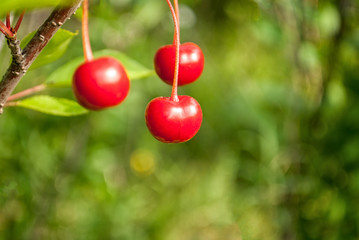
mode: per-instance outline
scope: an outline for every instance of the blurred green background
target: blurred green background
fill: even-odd
[[[354,0],[328,1],[308,0],[180,0],[182,42],[192,41],[201,46],[206,58],[205,70],[200,79],[193,84],[180,88],[178,93],[194,96],[202,106],[204,118],[200,131],[191,141],[181,144],[166,144],[156,141],[147,130],[143,112],[151,98],[170,95],[170,87],[154,76],[131,82],[131,91],[126,101],[118,107],[77,117],[65,118],[52,116],[20,108],[6,108],[0,119],[0,239],[59,239],[192,240],[278,240],[316,239],[337,240],[359,240],[359,3]],[[108,48],[121,51],[149,68],[153,68],[153,56],[160,46],[171,43],[173,34],[173,24],[165,0],[98,0],[90,2],[90,33],[93,50]],[[63,58],[53,63],[28,73],[16,90],[21,90],[42,82],[58,67],[75,57],[82,55],[81,39],[78,35]],[[51,8],[27,12],[19,37],[37,28],[48,15]],[[5,44],[1,52],[1,73],[5,72],[9,62],[9,52]],[[63,26],[72,31],[80,30],[80,17],[74,17]],[[73,97],[70,88],[50,91],[51,95]]]

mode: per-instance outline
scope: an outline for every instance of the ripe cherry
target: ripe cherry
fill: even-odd
[[[148,128],[152,135],[159,141],[167,143],[178,143],[187,141],[194,137],[200,128],[202,121],[202,111],[198,102],[193,98],[189,96],[178,96],[178,101],[174,101],[168,97],[158,97],[152,100],[147,106],[145,114],[146,122]]]
[[[98,110],[114,106],[122,102],[128,94],[130,84],[129,79],[122,64],[112,57],[102,57],[97,59],[93,59],[93,54],[91,48],[88,31],[88,0],[84,0],[83,3],[82,28],[82,37],[85,62],[77,68],[73,76],[73,92],[78,101],[82,106],[91,110]]]
[[[128,77],[124,68],[116,59],[109,57],[102,57],[91,61],[87,61],[78,67],[73,76],[73,91],[79,103],[84,107],[91,110],[98,110],[117,105],[125,99],[129,92],[130,82]]]
[[[204,65],[204,56],[202,51],[199,46],[193,43],[186,43],[180,44],[179,69],[178,82],[179,86],[188,84],[193,82],[198,79],[203,71]],[[155,55],[154,62],[155,70],[158,76],[165,82],[170,85],[172,85],[175,68],[176,48],[175,43],[171,45],[167,45],[159,48]]]
[[[160,67],[166,72],[173,71],[168,77],[173,78],[172,85],[172,90],[171,97],[159,97],[151,100],[146,109],[145,116],[147,126],[152,135],[158,140],[167,143],[178,143],[187,141],[194,137],[200,128],[202,121],[202,111],[198,102],[193,98],[189,96],[178,96],[177,90],[180,66],[180,49],[179,26],[175,11],[170,1],[171,0],[166,0],[172,15],[175,27],[175,36],[174,45],[162,47],[159,51],[159,58],[155,57],[155,65],[157,62],[157,58]],[[175,5],[178,5],[177,0],[175,0]],[[165,53],[169,49],[170,54]],[[173,54],[171,51],[173,47]]]

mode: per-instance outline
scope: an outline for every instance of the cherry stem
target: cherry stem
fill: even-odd
[[[178,0],[174,0],[174,8],[176,15],[178,23],[179,26],[180,24],[180,20],[179,11]],[[174,37],[173,44],[175,44],[176,40],[176,36],[174,33]]]
[[[19,101],[15,102],[6,102],[4,105],[4,107],[14,107],[18,105],[19,103]]]
[[[179,9],[178,0],[174,0],[174,9],[176,14],[178,25],[180,25],[180,20]]]
[[[84,0],[83,2],[83,6],[82,25],[82,37],[83,49],[84,53],[85,61],[90,61],[93,59],[93,55],[92,51],[89,37],[88,24],[88,0]]]
[[[5,24],[1,21],[0,22],[0,31],[6,36],[12,38],[14,37],[14,33],[11,32],[10,29],[7,28]]]
[[[24,10],[19,17],[16,23],[15,28],[14,27],[15,32],[17,32],[20,26],[24,16],[25,12],[25,10]]]
[[[172,89],[171,98],[172,101],[176,101],[176,103],[179,99],[178,100],[177,89],[178,83],[179,63],[179,57],[180,43],[180,39],[179,24],[176,15],[175,11],[170,1],[171,0],[166,0],[170,9],[173,18],[175,30],[175,45],[176,49],[175,66],[174,76]]]
[[[9,11],[6,15],[6,26],[9,30],[11,26],[10,19],[10,15]]]
[[[22,98],[35,93],[45,90],[47,87],[47,85],[45,84],[41,84],[36,86],[35,86],[31,88],[25,90],[12,95],[7,99],[7,103],[8,102],[21,98]]]

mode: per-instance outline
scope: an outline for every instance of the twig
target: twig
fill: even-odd
[[[14,28],[15,32],[17,32],[20,26],[24,16],[25,12],[24,10],[19,17]]]
[[[10,18],[10,14],[9,11],[6,15],[6,27],[9,28],[11,27]]]
[[[25,90],[12,95],[7,99],[7,103],[9,103],[11,101],[33,94],[44,90],[47,89],[47,85],[45,84],[41,84],[36,86],[35,86]]]
[[[3,47],[5,42],[5,38],[6,32],[2,30],[1,26],[0,28],[0,32],[4,34],[0,34],[0,53]],[[12,21],[13,15],[14,14],[10,14],[10,21]],[[2,22],[1,19],[0,21]],[[6,22],[6,19],[5,20]]]
[[[16,60],[16,56],[13,55],[13,60],[6,72],[0,84],[0,114],[2,114],[4,106],[8,98],[33,62],[42,50],[47,44],[57,31],[70,16],[75,13],[75,12],[80,5],[83,0],[75,0],[72,6],[55,8],[54,10],[48,18],[40,27],[37,32],[20,54],[22,58],[20,61]],[[20,49],[19,42],[15,38],[14,45]],[[11,48],[10,43],[9,46]]]
[[[0,22],[0,31],[5,35],[11,37],[15,36],[14,35],[6,25],[1,21]]]
[[[3,28],[3,27],[0,23],[0,30],[2,34],[6,35],[7,34]]]
[[[12,101],[14,102],[7,102],[5,105],[4,103],[4,107],[13,107],[18,105],[20,101],[15,101],[17,102]]]

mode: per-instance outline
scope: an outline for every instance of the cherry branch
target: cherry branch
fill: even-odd
[[[20,41],[16,39],[16,34],[13,38],[8,38],[8,43],[13,59],[9,67],[4,75],[0,84],[0,114],[2,114],[4,105],[11,94],[33,62],[57,31],[75,12],[81,4],[82,0],[75,0],[71,6],[67,7],[56,7],[50,15],[40,27],[34,36],[21,52]]]

